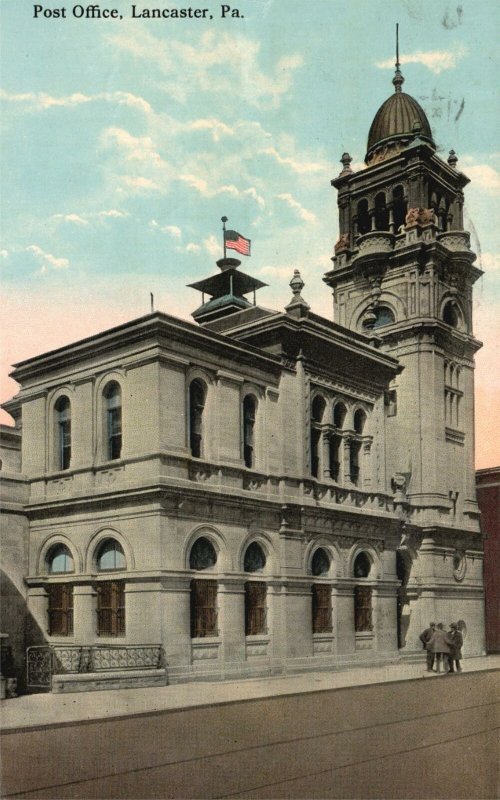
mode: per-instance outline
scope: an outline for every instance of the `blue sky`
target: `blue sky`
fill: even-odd
[[[461,168],[473,181],[466,191],[467,221],[485,273],[476,290],[476,335],[486,343],[477,363],[478,403],[481,418],[488,420],[500,404],[498,369],[498,309],[500,294],[500,234],[497,222],[500,190],[500,146],[498,142],[498,59],[495,34],[500,22],[499,5],[490,0],[424,3],[416,0],[243,0],[236,6],[244,18],[220,19],[220,3],[201,3],[213,13],[213,20],[130,19],[130,2],[102,0],[100,8],[118,8],[123,20],[74,19],[70,3],[66,19],[33,19],[33,4],[22,0],[2,0],[2,134],[3,240],[0,251],[6,331],[2,371],[8,364],[148,312],[150,291],[154,292],[156,308],[187,318],[200,302],[195,292],[184,285],[210,275],[221,252],[220,216],[228,215],[230,225],[252,239],[252,258],[244,260],[244,268],[270,285],[260,293],[261,304],[281,309],[290,299],[289,279],[298,267],[307,283],[303,293],[316,312],[331,316],[331,296],[322,281],[338,233],[335,194],[328,182],[340,171],[339,157],[347,149],[361,167],[370,123],[378,107],[392,92],[395,28],[398,21],[405,88],[426,110],[442,156],[454,147]],[[479,435],[480,467],[500,460],[488,442]],[[15,392],[15,384],[3,380],[2,399]],[[173,7],[174,3],[157,1],[148,7]]]

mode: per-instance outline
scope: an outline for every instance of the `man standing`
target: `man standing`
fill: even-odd
[[[423,645],[424,650],[426,650],[427,671],[433,671],[434,659],[434,653],[428,646],[430,640],[434,632],[436,627],[434,622],[430,622],[428,628],[423,631],[419,638]]]
[[[447,671],[446,666],[449,659],[451,640],[444,629],[443,623],[438,623],[427,646],[434,653],[436,661],[436,672],[441,672],[441,663],[442,661],[446,672]]]
[[[451,623],[450,628],[449,637],[451,641],[449,659],[449,672],[454,672],[456,667],[456,672],[461,672],[462,670],[460,663],[462,656],[463,637],[461,632],[458,628],[458,623]]]

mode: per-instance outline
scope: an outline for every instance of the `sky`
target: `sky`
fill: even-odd
[[[340,156],[347,149],[356,168],[362,168],[369,126],[379,106],[393,91],[395,24],[399,23],[404,90],[416,98],[426,111],[440,155],[445,158],[452,147],[459,156],[458,166],[472,181],[466,189],[466,225],[484,275],[475,286],[474,333],[483,343],[476,366],[476,464],[479,469],[499,464],[500,396],[499,356],[500,258],[500,176],[498,51],[495,35],[500,23],[500,5],[492,0],[434,0],[242,0],[234,7],[240,14],[221,16],[222,4],[207,0],[194,8],[208,8],[207,19],[132,18],[132,4],[122,0],[101,0],[98,10],[116,9],[122,19],[87,18],[88,5],[44,5],[37,11],[28,0],[2,0],[1,85],[2,125],[1,176],[3,217],[0,259],[2,298],[1,400],[6,401],[18,388],[8,376],[11,364],[148,313],[152,291],[157,309],[189,320],[201,296],[185,285],[217,272],[214,261],[222,256],[221,215],[229,218],[228,225],[252,240],[252,254],[241,267],[270,285],[258,294],[260,305],[281,310],[290,300],[289,280],[298,267],[306,284],[302,293],[316,313],[332,318],[331,292],[323,281],[338,234],[336,195],[329,182],[341,171]],[[135,3],[137,16],[147,8],[190,8],[170,0],[152,0],[152,4]],[[4,424],[13,421],[2,411]]]

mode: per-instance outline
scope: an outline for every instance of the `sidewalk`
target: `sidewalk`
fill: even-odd
[[[369,668],[363,667],[337,672],[319,672],[270,678],[248,679],[243,681],[197,682],[161,687],[55,694],[48,693],[28,695],[0,702],[0,727],[4,731],[42,726],[58,725],[79,721],[91,721],[164,711],[201,707],[276,696],[295,695],[311,692],[421,679],[450,681],[454,678],[445,674],[426,673],[424,656],[421,663],[401,664]],[[500,656],[484,656],[463,661],[464,673],[500,670]]]

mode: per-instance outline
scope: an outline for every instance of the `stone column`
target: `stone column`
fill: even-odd
[[[387,204],[387,208],[389,213],[389,230],[391,234],[395,234],[394,213],[394,205],[391,201]]]
[[[90,645],[95,643],[97,635],[96,593],[94,587],[88,583],[84,585],[75,585],[73,592],[73,621],[74,639],[76,643],[83,645]]]
[[[375,231],[376,229],[376,221],[375,208],[369,208],[368,212],[370,217],[371,223],[371,231]]]
[[[373,586],[372,597],[373,628],[375,636],[374,648],[380,652],[390,652],[397,651],[398,647],[397,640],[397,591],[398,583],[389,581]]]
[[[245,660],[245,600],[244,579],[238,578],[224,578],[219,581],[218,594],[219,618],[219,634],[221,641],[221,660],[227,664],[234,662],[241,662]]]
[[[360,460],[360,478],[359,485],[366,489],[370,489],[372,484],[371,454],[371,450],[373,439],[373,437],[364,437],[362,443],[361,452],[362,456]]]
[[[128,644],[160,644],[160,583],[149,581],[147,582],[126,582],[125,589],[125,624],[126,640]]]
[[[190,667],[191,663],[190,591],[190,576],[185,577],[167,577],[163,582],[160,600],[161,639],[165,653],[167,668],[171,667],[175,668]]]
[[[341,655],[355,652],[354,601],[354,584],[350,582],[339,584],[336,590],[337,620],[337,653]]]
[[[48,618],[48,594],[44,586],[29,587],[27,594],[27,601],[28,611],[34,619],[44,638],[48,638],[49,621]],[[42,644],[41,641],[36,644]]]
[[[311,587],[312,581],[292,581],[285,583],[285,597],[286,607],[285,611],[286,625],[286,649],[287,659],[310,657],[313,651],[312,630],[312,594]]]
[[[320,470],[318,472],[318,478],[323,479],[321,478],[329,479],[331,478],[330,465],[330,432],[327,430],[323,430],[321,436]]]
[[[286,636],[285,613],[285,595],[281,581],[274,581],[267,584],[268,614],[267,628],[270,639],[269,646],[269,656],[273,662],[280,662],[281,669],[286,655]]]

